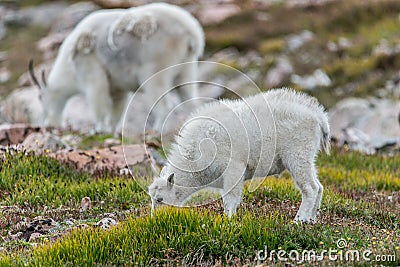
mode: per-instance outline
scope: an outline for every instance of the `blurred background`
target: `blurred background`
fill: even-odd
[[[340,146],[369,153],[388,148],[392,151],[398,151],[400,134],[399,118],[400,104],[400,1],[396,0],[225,0],[221,1],[205,0],[192,1],[172,0],[167,2],[181,6],[191,12],[201,23],[205,31],[206,45],[203,59],[223,63],[235,68],[246,74],[263,90],[284,86],[307,92],[316,97],[329,110],[333,139]],[[33,58],[38,69],[49,71],[62,41],[80,20],[93,11],[104,8],[126,8],[153,2],[130,0],[56,1],[34,0],[0,0],[0,123],[21,123],[40,124],[42,108],[38,96],[38,89],[34,87],[27,73],[29,59]],[[82,129],[92,123],[90,115],[83,117],[78,107],[84,105],[79,97],[67,107],[64,115],[73,129]],[[201,69],[201,76],[235,88],[247,89],[243,82],[215,69]],[[204,95],[215,97],[233,97],[229,93],[204,88]]]

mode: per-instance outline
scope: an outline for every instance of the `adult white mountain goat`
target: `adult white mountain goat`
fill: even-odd
[[[327,115],[316,99],[305,94],[286,89],[277,89],[240,100],[225,100],[209,104],[195,112],[182,127],[176,139],[176,143],[172,145],[167,164],[149,187],[149,193],[152,199],[153,208],[161,203],[182,206],[189,197],[200,189],[211,187],[219,189],[223,200],[225,213],[230,217],[234,214],[241,200],[244,181],[256,177],[262,177],[280,173],[286,169],[291,173],[295,185],[300,191],[302,195],[302,203],[294,220],[309,222],[315,220],[322,196],[323,188],[318,179],[315,164],[315,158],[321,145],[328,154],[330,133]]]
[[[47,81],[42,77],[41,83],[37,80],[30,65],[31,75],[34,81],[42,90],[41,97],[45,112],[45,121],[46,125],[61,126],[62,112],[68,99],[76,94],[84,94],[89,106],[94,112],[97,121],[96,130],[110,132],[114,130],[125,107],[128,94],[136,89],[150,77],[161,70],[180,63],[196,61],[203,54],[204,44],[204,36],[201,26],[198,21],[185,10],[176,6],[163,3],[155,3],[128,9],[104,10],[94,12],[81,21],[65,40],[59,50],[58,54]],[[150,79],[143,85],[145,91],[154,99],[153,103],[167,90],[175,85],[196,80],[197,64],[193,63],[169,69]],[[163,99],[156,115],[155,128],[159,131],[167,103]],[[183,100],[196,96],[198,87],[194,84],[189,89],[177,91]]]

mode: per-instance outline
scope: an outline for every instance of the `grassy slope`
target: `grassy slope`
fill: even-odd
[[[292,250],[336,248],[336,241],[344,237],[349,245],[348,249],[372,249],[374,254],[393,254],[396,249],[399,255],[400,237],[399,223],[400,157],[370,156],[335,151],[332,156],[321,155],[317,161],[320,166],[320,178],[325,190],[319,223],[312,225],[296,225],[291,222],[300,203],[300,195],[294,187],[287,172],[280,178],[271,177],[264,180],[261,187],[253,192],[246,191],[238,216],[230,220],[223,216],[221,202],[217,201],[202,207],[186,209],[169,209],[160,212],[154,217],[149,216],[148,197],[132,178],[105,177],[100,179],[76,172],[46,157],[19,154],[7,157],[0,170],[0,205],[17,205],[25,211],[8,212],[1,222],[1,235],[5,236],[10,226],[23,218],[45,214],[60,222],[64,219],[72,217],[88,222],[105,212],[120,212],[126,210],[119,226],[108,232],[95,229],[78,231],[53,244],[46,244],[46,237],[40,242],[46,245],[31,250],[29,244],[23,243],[11,244],[8,253],[0,254],[0,265],[29,263],[34,266],[90,265],[159,264],[171,263],[176,264],[200,262],[244,263],[249,262],[254,263],[255,253],[267,246],[269,251],[276,249]],[[94,208],[89,214],[78,214],[79,200],[84,196],[90,196],[94,201]],[[61,206],[69,210],[61,209],[49,212],[49,207]],[[387,263],[395,266],[400,259],[395,263]]]

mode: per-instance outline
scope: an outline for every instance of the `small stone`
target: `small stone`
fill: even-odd
[[[107,217],[100,220],[100,221],[95,224],[95,226],[99,227],[105,230],[109,230],[111,226],[116,226],[118,224],[117,221],[112,218]]]
[[[27,149],[35,152],[39,154],[43,153],[44,152],[49,153],[50,151],[53,152],[66,148],[67,148],[67,145],[61,141],[61,139],[57,136],[48,132],[39,132],[37,133],[33,133],[27,136],[25,140],[23,141],[22,145]]]
[[[210,1],[209,3],[203,6],[203,7],[198,14],[198,17],[200,21],[203,25],[208,25],[215,24],[219,23],[232,16],[240,12],[240,7],[234,4],[229,3],[225,4],[219,4],[218,1],[212,2]]]
[[[87,210],[92,208],[92,203],[90,198],[89,197],[86,197],[82,198],[81,202],[81,206],[80,211],[83,212],[87,211]]]
[[[0,62],[2,62],[8,60],[8,52],[6,51],[0,51]]]
[[[289,50],[290,51],[294,51],[300,48],[306,43],[310,41],[314,38],[314,33],[308,30],[304,30],[299,34],[295,35],[291,35],[287,41],[287,46]]]
[[[5,83],[9,81],[11,77],[11,73],[7,68],[3,67],[1,68],[0,69],[0,84],[3,83]]]
[[[286,79],[288,79],[293,72],[293,67],[291,63],[287,57],[279,57],[276,64],[269,70],[265,79],[265,82],[267,87],[275,87],[282,84]]]
[[[332,82],[328,75],[322,70],[318,69],[313,72],[313,74],[306,76],[301,76],[294,74],[291,75],[291,81],[296,84],[303,88],[308,90],[312,90],[316,88],[317,87],[325,87],[330,86]]]
[[[118,139],[112,138],[108,138],[104,140],[104,144],[107,148],[108,147],[119,145],[121,144],[121,141]]]
[[[9,234],[9,239],[12,240],[16,240],[21,239],[21,238],[23,234],[23,232],[18,232],[15,234]]]
[[[40,233],[35,232],[31,234],[29,238],[28,242],[32,242],[36,241],[42,237],[44,236],[44,235]]]

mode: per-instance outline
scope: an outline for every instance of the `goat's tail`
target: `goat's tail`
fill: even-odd
[[[323,116],[320,116],[319,123],[321,130],[322,135],[321,136],[321,145],[324,151],[329,155],[331,146],[330,143],[331,136],[330,135],[330,128],[327,115],[326,113],[323,113]]]

